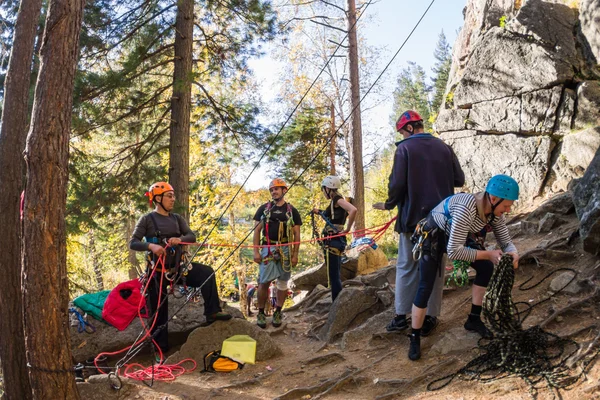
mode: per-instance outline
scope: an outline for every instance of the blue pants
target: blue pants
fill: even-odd
[[[341,271],[341,254],[346,248],[346,237],[339,237],[333,239],[324,241],[325,245],[338,251],[331,252],[325,249],[325,258],[327,265],[328,277],[332,295],[332,301],[334,301],[342,290]]]

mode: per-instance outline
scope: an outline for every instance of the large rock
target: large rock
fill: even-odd
[[[594,157],[596,151],[600,146],[600,127],[589,129],[571,134],[565,136],[559,146],[557,155],[552,166],[552,178],[548,183],[551,187],[551,192],[557,192],[567,190],[570,182],[574,179],[581,178]]]
[[[596,127],[600,126],[600,81],[585,81],[580,84],[577,89],[577,110],[574,127],[577,129],[583,129],[591,127]]]
[[[365,342],[371,338],[374,333],[385,332],[385,328],[390,321],[394,318],[395,314],[394,307],[389,307],[384,311],[373,316],[359,326],[344,333],[342,339],[341,345],[343,350],[354,350],[363,349],[365,346]]]
[[[463,327],[458,327],[444,333],[441,339],[437,340],[430,349],[430,354],[439,354],[443,355],[455,353],[464,353],[472,349],[477,347],[478,341],[481,337],[479,335],[473,332],[466,331]]]
[[[507,97],[507,98],[477,103],[472,106],[468,121],[470,128],[480,131],[495,132],[519,132],[521,125],[521,120],[520,116],[521,108],[521,97]]]
[[[592,63],[596,64],[600,64],[600,0],[581,0],[579,10],[579,17],[581,32],[585,41],[585,47],[589,50]]]
[[[522,99],[522,109],[520,113],[520,118],[521,122],[520,131],[523,132],[549,133],[553,132],[562,93],[562,86],[557,86],[551,89],[545,89],[523,94]]]
[[[580,232],[583,242],[583,246],[584,250],[593,254],[597,254],[600,250],[600,149],[598,149],[593,160],[588,167],[582,179],[573,190],[573,199],[578,217],[580,221]]]
[[[207,327],[198,328],[191,333],[186,341],[179,350],[167,359],[166,364],[174,364],[186,358],[191,358],[195,360],[198,365],[203,365],[204,356],[211,351],[220,350],[225,339],[235,335],[248,335],[257,341],[256,354],[256,361],[264,361],[281,354],[281,350],[277,344],[266,331],[260,328],[256,324],[240,319],[233,319],[228,321],[218,321]]]
[[[469,116],[470,110],[466,109],[446,109],[441,109],[435,122],[435,130],[438,132],[442,132],[463,130],[467,129],[467,123]]]
[[[369,314],[379,313],[384,308],[377,295],[378,288],[372,287],[361,288],[353,287],[349,287],[342,290],[331,307],[327,321],[320,331],[318,336],[321,340],[329,342],[334,340],[351,326],[352,323],[356,323],[357,317],[369,309]]]
[[[453,148],[466,175],[466,186],[475,191],[484,190],[487,182],[491,176],[501,173],[510,175],[519,182],[521,190],[520,198],[523,204],[527,204],[540,193],[549,167],[548,164],[551,152],[554,145],[550,137],[522,137],[514,134],[496,135],[481,135],[474,131],[458,131],[441,134],[441,138]]]
[[[77,326],[70,326],[70,333],[73,356],[77,362],[81,362],[89,358],[94,357],[101,352],[119,350],[132,345],[138,336],[143,330],[141,322],[137,316],[127,329],[120,331],[106,323],[91,319],[89,320],[96,328],[96,332],[91,334],[77,332]],[[170,345],[180,344],[179,340],[205,322],[203,302],[190,302],[181,309],[185,299],[171,296],[169,300],[169,315],[171,316],[178,310],[176,317],[169,322]],[[238,309],[236,316],[243,317]],[[234,312],[232,308],[228,308],[226,312]]]
[[[547,200],[543,203],[535,210],[528,215],[526,219],[528,221],[535,221],[539,220],[544,217],[548,213],[552,213],[560,215],[567,215],[574,212],[574,206],[573,201],[572,192],[567,192],[555,196]]]
[[[453,94],[453,104],[460,108],[466,108],[475,103],[510,97],[537,90],[558,85],[572,79],[574,75],[572,60],[562,58],[559,53],[548,48],[546,44],[534,39],[527,40],[518,34],[501,28],[493,27],[485,34],[471,57],[462,77]]]

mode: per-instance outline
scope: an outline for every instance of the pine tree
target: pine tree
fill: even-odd
[[[394,102],[393,110],[390,121],[393,126],[398,118],[405,110],[414,110],[418,112],[423,119],[426,131],[431,130],[430,115],[430,106],[428,98],[431,88],[426,85],[426,75],[423,68],[413,62],[408,62],[409,66],[401,71],[397,81],[397,86],[393,94]]]
[[[447,41],[443,31],[442,31],[439,36],[434,55],[436,62],[432,70],[434,74],[432,81],[432,88],[433,94],[431,107],[433,116],[436,117],[443,102],[446,86],[449,76],[452,60],[451,47]]]

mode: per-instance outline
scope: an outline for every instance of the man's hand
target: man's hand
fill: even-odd
[[[386,210],[385,207],[385,203],[381,202],[377,202],[379,203],[375,203],[372,205],[373,209],[380,210]]]
[[[169,246],[173,247],[178,245],[182,242],[180,238],[173,237],[169,239],[167,243],[168,243]]]
[[[261,264],[260,263],[262,262],[262,258],[258,250],[255,250],[254,252],[254,256],[253,258],[255,263]]]
[[[519,257],[518,253],[514,252],[510,252],[506,254],[510,254],[513,258],[513,265],[514,269],[517,269],[518,267]]]
[[[151,244],[153,243],[149,244],[148,249],[153,253],[158,256],[162,256],[162,255],[166,254],[166,253],[165,249],[161,246],[156,244]]]
[[[291,266],[295,268],[298,263],[298,254],[292,254],[291,259]]]
[[[313,208],[312,213],[315,214],[319,214],[320,210],[316,208]]]

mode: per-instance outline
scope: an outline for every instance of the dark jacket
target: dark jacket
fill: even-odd
[[[388,197],[384,207],[389,210],[398,207],[398,217],[395,227],[396,232],[403,233],[413,232],[418,222],[425,217],[438,204],[444,199],[454,193],[454,187],[464,186],[465,178],[457,158],[452,149],[441,140],[427,133],[420,133],[396,143],[397,147],[392,171],[389,178]]]

